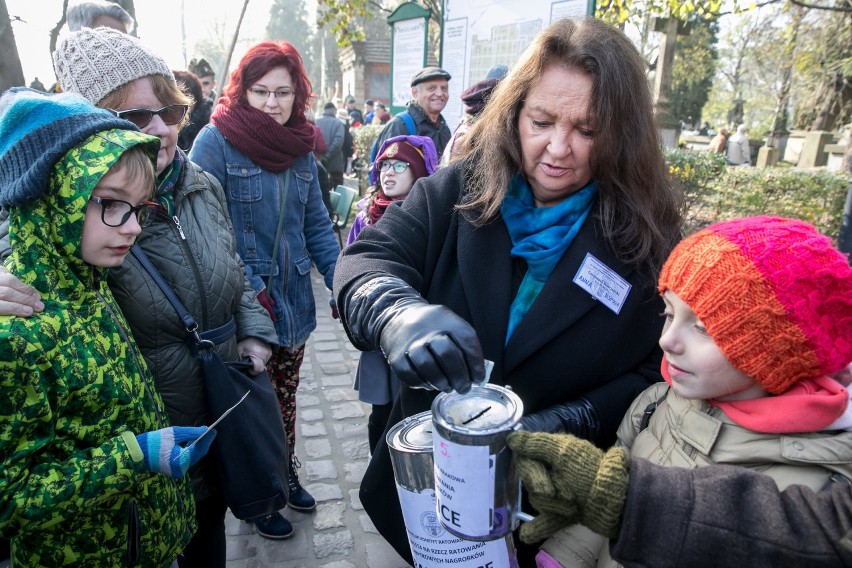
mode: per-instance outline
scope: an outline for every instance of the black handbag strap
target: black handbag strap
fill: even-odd
[[[175,310],[186,330],[189,336],[193,338],[197,346],[202,346],[206,341],[211,348],[213,344],[222,343],[234,335],[236,331],[235,319],[231,317],[227,323],[222,326],[198,333],[198,324],[138,244],[131,247],[131,254],[135,257],[156,283]]]

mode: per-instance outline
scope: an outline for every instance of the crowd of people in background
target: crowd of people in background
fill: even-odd
[[[53,59],[58,82],[46,91],[14,87],[0,99],[0,544],[11,542],[12,566],[110,565],[225,568],[227,499],[215,470],[215,434],[204,393],[204,374],[171,301],[130,247],[146,255],[200,325],[196,332],[226,361],[243,361],[252,375],[269,374],[289,444],[287,507],[310,514],[317,501],[301,484],[296,446],[296,393],[307,342],[317,323],[311,272],[318,272],[331,298],[327,307],[362,354],[353,385],[372,408],[367,430],[371,456],[359,497],[379,533],[408,561],[412,558],[385,435],[395,423],[428,409],[440,391],[466,393],[482,379],[489,359],[491,383],[510,387],[523,401],[522,430],[509,438],[526,496],[539,515],[516,533],[519,566],[627,566],[852,565],[852,415],[848,368],[852,355],[852,269],[828,239],[800,220],[760,217],[718,223],[684,239],[681,230],[684,199],[663,158],[644,61],[624,32],[597,19],[560,19],[541,31],[512,67],[498,65],[460,94],[465,114],[452,128],[444,117],[452,75],[428,65],[410,77],[410,102],[393,117],[381,100],[316,96],[298,49],[286,41],[264,41],[250,47],[217,93],[216,73],[206,59],[196,57],[185,70],[172,70],[155,49],[129,34],[137,24],[117,3],[95,0],[72,2]],[[331,189],[351,182],[356,158],[370,171],[346,245],[341,249],[332,227]],[[731,166],[751,165],[747,126],[713,132],[705,122],[699,130]],[[277,511],[250,519],[259,536],[277,541],[293,537],[293,525]],[[369,156],[357,154],[353,134],[368,125],[381,127]]]

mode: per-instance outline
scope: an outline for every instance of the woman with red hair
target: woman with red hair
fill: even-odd
[[[296,392],[305,345],[310,333],[316,326],[315,305],[311,288],[311,262],[315,264],[330,290],[339,249],[321,194],[314,155],[314,129],[304,115],[311,88],[300,54],[290,43],[266,41],[251,47],[231,75],[230,81],[212,114],[211,121],[196,138],[189,158],[219,179],[226,193],[239,251],[252,286],[274,322],[280,346],[266,366],[275,386],[287,430],[291,456],[289,483],[289,508],[300,511],[311,511],[317,506],[314,498],[301,486],[296,472],[295,449]],[[253,520],[258,533],[267,538],[284,539],[293,535],[293,527],[279,512]]]

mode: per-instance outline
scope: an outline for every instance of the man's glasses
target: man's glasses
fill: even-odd
[[[386,172],[392,168],[395,173],[400,174],[406,171],[409,167],[409,163],[401,161],[397,161],[393,163],[387,161],[383,161],[379,163],[379,170],[382,172]]]
[[[158,213],[163,210],[163,206],[158,203],[149,201],[143,202],[135,206],[128,202],[121,200],[91,196],[90,200],[101,206],[101,219],[104,224],[111,227],[118,227],[124,224],[130,218],[131,214],[135,214],[138,222],[141,227],[149,226],[155,219]]]
[[[294,91],[287,90],[283,90],[270,91],[267,89],[254,87],[249,89],[249,92],[256,97],[260,99],[267,99],[270,93],[273,93],[276,99],[281,100],[285,100],[295,95]]]
[[[131,122],[141,129],[147,127],[150,123],[155,115],[159,115],[166,125],[174,125],[180,123],[184,118],[188,110],[188,105],[182,104],[175,104],[158,109],[160,110],[141,109],[133,109],[118,111],[108,109],[117,117]]]

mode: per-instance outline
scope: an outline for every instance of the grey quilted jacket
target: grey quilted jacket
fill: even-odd
[[[274,346],[278,344],[275,329],[266,311],[259,303],[243,272],[242,263],[236,251],[235,242],[224,194],[217,180],[186,159],[181,179],[175,188],[175,218],[158,221],[144,230],[136,240],[204,331],[225,324],[232,315],[236,318],[237,336],[217,347],[224,361],[238,360],[237,341],[253,336]],[[121,267],[110,271],[109,284],[132,329],[133,334],[156,380],[156,384],[174,425],[203,425],[216,418],[207,416],[202,377],[197,363],[185,342],[186,332],[174,309],[147,273],[132,255],[128,255]],[[212,491],[206,471],[210,460],[204,459],[191,472],[196,500],[204,499]]]

